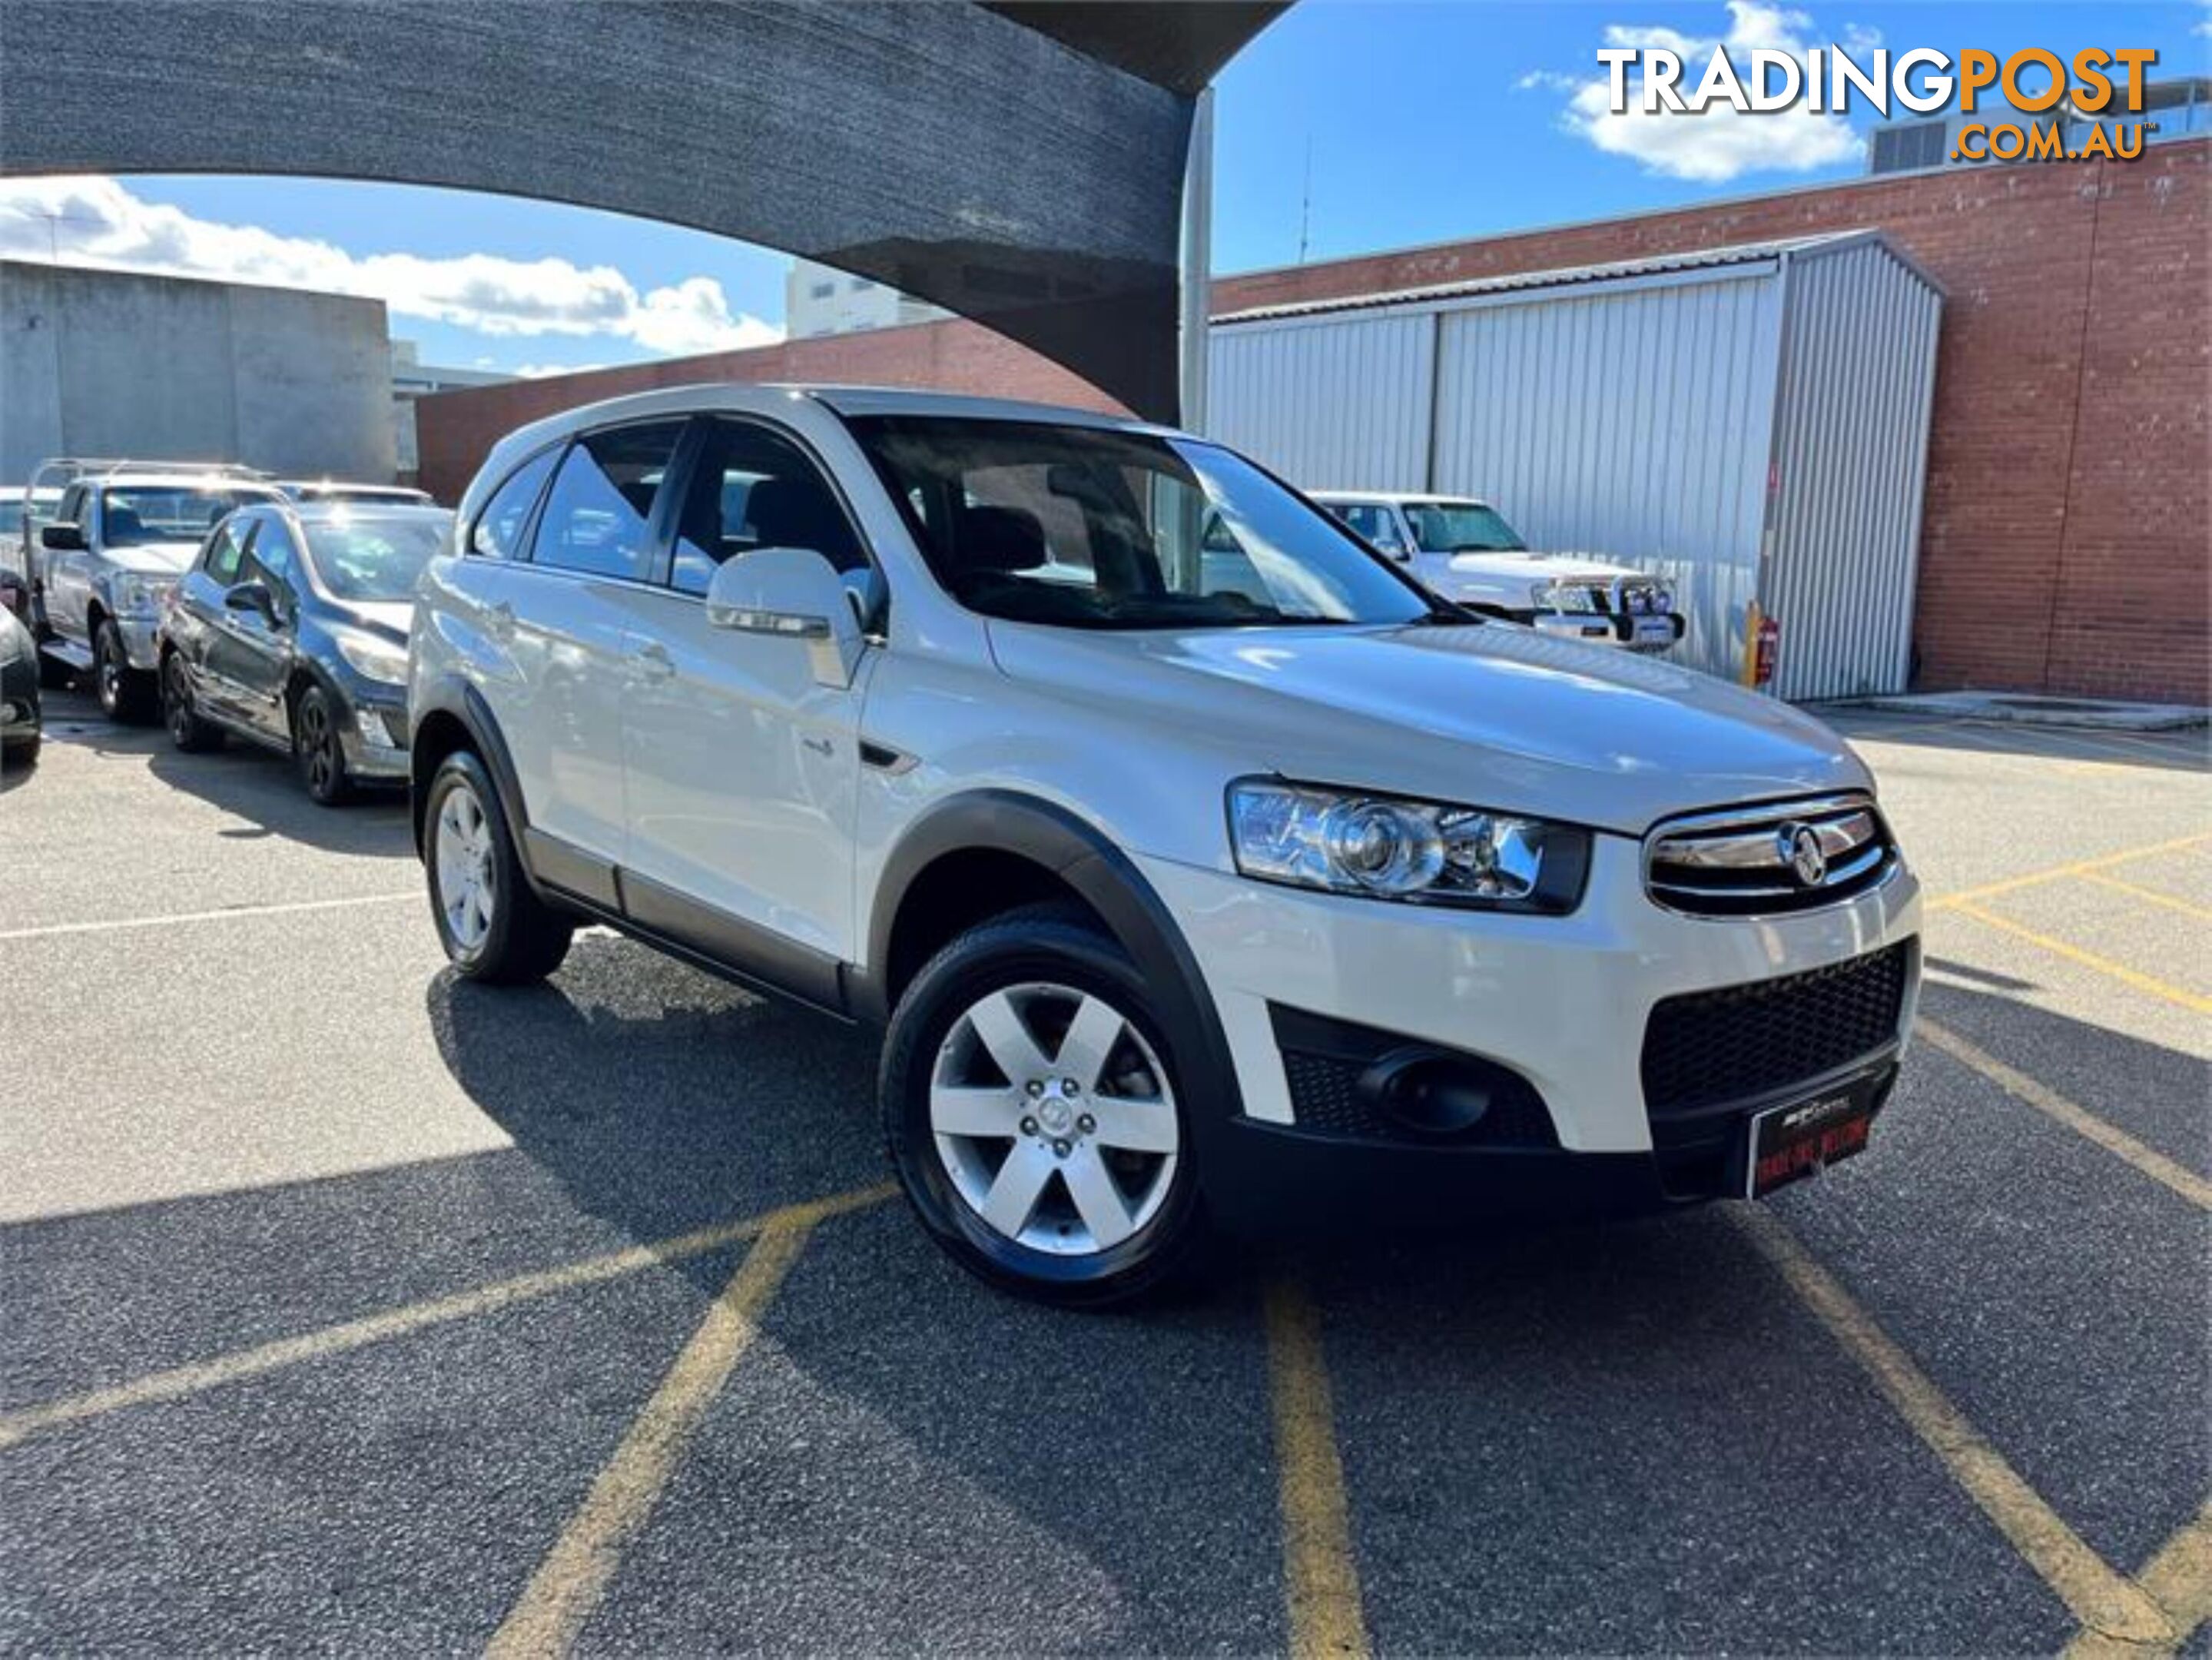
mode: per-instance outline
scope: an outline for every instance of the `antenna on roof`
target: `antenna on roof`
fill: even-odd
[[[1307,261],[1310,228],[1313,142],[1310,133],[1306,146],[1301,205],[1297,259],[1297,263],[1301,266]]]

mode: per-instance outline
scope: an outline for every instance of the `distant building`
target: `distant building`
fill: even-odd
[[[396,338],[390,342],[392,410],[396,470],[403,482],[412,482],[420,467],[414,404],[419,398],[461,388],[501,384],[517,378],[508,374],[481,369],[428,365],[420,362],[418,343]]]
[[[0,480],[20,484],[40,459],[60,453],[240,462],[285,476],[340,476],[381,483],[395,474],[391,365],[385,303],[376,299],[37,262],[0,261]]]
[[[904,295],[887,285],[804,260],[795,260],[787,277],[786,337],[794,340],[831,336],[942,319],[951,314],[943,309]]]
[[[2119,137],[2118,128],[2144,125],[2146,143],[2154,144],[2212,134],[2212,77],[2193,76],[2149,82],[2144,88],[2144,108],[2138,112],[2124,108],[2124,81],[2106,110],[2090,116],[2067,101],[2049,111],[2031,112],[2017,108],[2000,98],[1982,97],[1972,115],[1954,109],[1925,116],[1906,115],[1874,128],[1868,153],[1868,173],[1880,174],[1951,167],[1993,165],[1992,160],[1958,158],[1954,153],[1960,132],[1969,125],[2057,129],[2064,149],[2077,152],[2092,126],[2104,126],[2109,140]]]

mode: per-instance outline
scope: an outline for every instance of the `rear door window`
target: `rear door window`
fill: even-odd
[[[532,561],[552,568],[635,581],[646,579],[652,561],[652,512],[684,423],[677,420],[612,429],[588,435],[572,445],[556,475],[532,542]]]

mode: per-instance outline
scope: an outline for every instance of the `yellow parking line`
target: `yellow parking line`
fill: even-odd
[[[2163,854],[2184,850],[2212,842],[2212,832],[2201,833],[2051,867],[1990,883],[1929,901],[1929,909],[1955,909],[2022,889],[2074,876],[2084,875]]]
[[[1947,909],[1991,927],[2008,933],[2055,955],[2106,975],[2134,988],[2197,1012],[2212,1013],[2212,998],[2178,987],[2128,966],[2030,928],[1978,905],[1954,900]]]
[[[0,932],[0,941],[155,927],[168,927],[189,923],[249,918],[394,903],[422,899],[421,889],[403,892],[251,905],[184,913],[37,926]]]
[[[2212,1181],[2206,1180],[2027,1075],[2010,1067],[1946,1028],[1922,1018],[1917,1024],[1920,1034],[1934,1047],[1968,1067],[2012,1096],[2071,1129],[2202,1208],[2212,1210]]]
[[[2019,1553],[2088,1631],[2124,1643],[2172,1645],[2179,1641],[2172,1621],[2142,1589],[2114,1570],[2069,1528],[1826,1270],[1820,1266],[1770,1211],[1753,1206],[1731,1206],[1724,1213],[1790,1286]]]
[[[567,1655],[614,1577],[624,1548],[649,1518],[703,1416],[757,1333],[759,1320],[812,1232],[811,1221],[783,1219],[765,1228],[629,1430],[488,1645],[487,1654],[499,1660]]]
[[[1267,1287],[1266,1300],[1271,1392],[1277,1451],[1291,1654],[1294,1660],[1364,1660],[1370,1651],[1354,1557],[1318,1314],[1304,1291],[1292,1281],[1277,1280]]]
[[[405,1335],[432,1326],[500,1310],[520,1303],[707,1254],[756,1237],[773,1226],[807,1224],[879,1202],[896,1189],[885,1183],[805,1203],[493,1284],[477,1289],[391,1310],[144,1376],[125,1383],[0,1414],[0,1449],[13,1444],[35,1432],[130,1408],[173,1399]]]
[[[2197,905],[2184,899],[2100,873],[2083,873],[2085,879],[2098,885],[2130,897],[2136,900],[2158,905],[2197,919],[2212,921],[2212,909]]]
[[[2136,1584],[2161,1608],[2175,1633],[2172,1643],[2149,1647],[2119,1643],[2086,1630],[2065,1650],[2066,1660],[2105,1660],[2126,1656],[2145,1660],[2149,1657],[2172,1653],[2212,1616],[2212,1503],[2208,1503],[2190,1523],[2184,1524],[2136,1577]]]

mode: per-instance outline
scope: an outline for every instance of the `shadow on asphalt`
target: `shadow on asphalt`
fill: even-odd
[[[176,750],[164,727],[120,725],[108,720],[89,696],[74,693],[48,694],[46,718],[46,757],[61,747],[82,748],[99,757],[142,757],[155,779],[248,823],[216,832],[225,839],[246,841],[275,836],[331,853],[413,862],[404,787],[378,786],[363,791],[356,800],[337,807],[321,807],[307,795],[289,757],[233,736],[217,751],[192,756]]]

